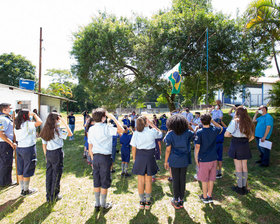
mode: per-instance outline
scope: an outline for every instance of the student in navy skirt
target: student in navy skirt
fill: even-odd
[[[36,127],[39,127],[42,123],[41,119],[34,113],[27,110],[20,110],[15,120],[15,129],[14,131],[18,146],[16,150],[17,156],[17,166],[18,176],[21,188],[21,196],[26,196],[36,192],[38,190],[29,188],[30,178],[34,175],[36,164],[37,159],[36,152]],[[32,122],[30,118],[34,118],[36,122]]]
[[[166,148],[165,161],[164,165],[167,170],[171,167],[171,169],[173,180],[173,193],[174,195],[171,201],[172,206],[176,209],[184,208],[183,207],[186,179],[186,173],[188,165],[191,163],[191,150],[190,143],[194,136],[194,133],[188,129],[188,124],[187,120],[184,116],[177,114],[179,115],[174,115],[170,117],[167,121],[167,127],[169,131],[165,137],[164,141],[166,142]]]
[[[140,199],[140,209],[145,209],[149,210],[151,205],[152,180],[152,176],[156,174],[158,170],[158,167],[156,163],[155,154],[155,139],[162,137],[162,132],[154,125],[152,121],[148,120],[146,117],[140,116],[136,121],[136,130],[133,135],[131,142],[132,149],[132,153],[134,162],[133,171],[132,169],[133,174],[138,175],[138,191]],[[149,126],[153,128],[151,130]],[[144,191],[145,193],[145,199],[144,196]]]
[[[236,171],[237,185],[231,188],[239,194],[243,195],[248,193],[247,184],[248,175],[247,160],[252,158],[251,152],[249,146],[249,142],[254,139],[254,125],[252,120],[249,116],[247,110],[244,106],[239,106],[236,110],[235,118],[230,123],[225,134],[225,137],[232,137],[232,138],[228,154],[234,161]]]

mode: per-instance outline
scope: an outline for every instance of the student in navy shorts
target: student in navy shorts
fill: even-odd
[[[164,134],[165,133],[167,132],[166,121],[167,123],[167,118],[165,114],[163,114],[160,118],[159,120],[161,121],[161,128],[160,128]]]
[[[167,119],[167,127],[169,131],[165,137],[166,148],[165,161],[164,165],[167,170],[171,167],[171,169],[173,180],[173,197],[171,201],[172,206],[176,209],[183,208],[185,189],[186,181],[186,173],[188,165],[191,164],[191,150],[190,143],[193,139],[194,133],[188,129],[188,123],[186,118],[182,115],[174,115]]]
[[[47,161],[46,166],[46,196],[47,202],[51,203],[62,198],[60,194],[60,182],[63,170],[63,166],[64,154],[63,147],[64,143],[63,140],[66,140],[67,136],[71,137],[73,135],[71,129],[62,118],[61,115],[55,112],[51,112],[48,116],[45,124],[39,136],[42,138],[42,143],[43,151]],[[66,127],[66,131],[60,128],[61,123]]]
[[[138,191],[140,199],[140,209],[144,209],[149,210],[151,206],[152,181],[152,176],[156,174],[158,170],[158,167],[156,163],[155,156],[155,139],[162,137],[162,132],[154,125],[152,121],[148,120],[146,117],[142,116],[136,120],[136,130],[133,134],[132,141],[131,139],[132,153],[134,162],[133,171],[132,169],[133,174],[138,175]],[[149,126],[152,127],[150,130]],[[144,190],[145,192],[145,198],[144,195]]]
[[[239,106],[236,110],[235,118],[230,123],[225,134],[225,137],[232,137],[230,146],[228,154],[230,158],[234,159],[235,169],[236,170],[237,186],[232,186],[232,190],[239,194],[243,195],[248,193],[247,184],[248,175],[247,160],[251,159],[252,157],[249,145],[249,142],[254,139],[254,130],[255,128],[252,120],[248,114],[247,109],[243,106]]]
[[[221,125],[223,129],[222,133],[218,135],[216,139],[216,144],[217,156],[217,165],[216,178],[218,179],[222,178],[222,169],[223,153],[223,149],[224,135],[226,131],[226,126],[222,120],[220,119],[215,119],[215,123],[216,122]]]
[[[99,211],[100,207],[104,210],[108,210],[112,207],[112,203],[106,203],[107,193],[111,185],[111,174],[110,170],[112,165],[112,150],[113,136],[124,132],[123,128],[115,116],[109,113],[101,108],[97,108],[99,109],[94,110],[92,114],[93,121],[95,122],[94,126],[90,127],[88,134],[89,152],[93,162],[93,172],[94,192],[96,201],[95,206],[96,211]],[[104,123],[106,119],[106,115],[110,119],[112,119],[117,126],[117,128],[107,125],[109,124]]]
[[[37,192],[37,190],[29,188],[30,178],[34,175],[36,164],[37,159],[36,152],[36,127],[39,127],[42,123],[41,119],[34,113],[27,110],[20,110],[15,120],[15,127],[14,131],[16,139],[18,143],[18,146],[16,150],[17,156],[17,164],[18,178],[20,183],[21,189],[21,196],[26,196]],[[32,122],[33,116],[36,122]]]
[[[123,127],[125,131],[124,132],[120,138],[120,144],[122,145],[121,148],[122,170],[121,176],[129,177],[130,175],[128,172],[128,165],[130,161],[130,157],[131,149],[130,144],[132,137],[133,132],[131,128],[130,130],[125,124]]]
[[[195,160],[198,167],[198,174],[197,176],[198,180],[202,182],[202,188],[203,194],[199,196],[203,203],[213,203],[212,195],[214,184],[216,177],[217,158],[216,143],[216,139],[218,135],[222,133],[222,128],[219,124],[212,120],[210,114],[205,114],[201,116],[201,121],[203,128],[197,131],[195,151]],[[211,121],[215,127],[211,127],[210,125]]]

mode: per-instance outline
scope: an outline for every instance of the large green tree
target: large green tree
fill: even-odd
[[[74,34],[74,42],[72,53],[77,62],[73,67],[73,72],[94,91],[101,104],[124,102],[136,92],[143,88],[153,88],[160,95],[165,98],[170,110],[175,109],[176,96],[171,93],[171,86],[167,79],[162,75],[182,60],[182,65],[185,87],[181,94],[188,97],[188,85],[193,85],[199,76],[200,82],[205,83],[206,70],[205,41],[205,29],[209,29],[210,40],[209,51],[209,80],[211,93],[218,88],[222,88],[227,92],[236,91],[234,87],[248,81],[251,76],[261,76],[261,71],[267,65],[259,50],[252,47],[255,41],[242,34],[242,21],[231,20],[221,14],[215,14],[211,12],[211,6],[206,1],[196,0],[174,0],[170,10],[159,12],[150,19],[141,17],[137,17],[132,21],[103,13],[93,19],[91,23]],[[200,91],[200,96],[205,94],[205,86],[199,85]]]
[[[35,66],[28,60],[24,57],[20,55],[17,55],[13,53],[5,53],[1,55],[0,56],[0,83],[14,86],[18,87],[19,85],[19,81],[21,78],[26,79],[35,80]]]

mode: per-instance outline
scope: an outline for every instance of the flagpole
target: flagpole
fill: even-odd
[[[206,81],[206,103],[208,109],[208,91],[209,93],[208,87],[209,89],[208,82],[208,72],[209,68],[208,63],[208,27],[206,30],[206,53],[207,59],[206,57],[207,62],[206,67],[207,65]]]

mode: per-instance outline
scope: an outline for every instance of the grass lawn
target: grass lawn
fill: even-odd
[[[227,139],[224,145],[224,161],[223,178],[216,181],[213,194],[214,204],[204,204],[197,198],[201,191],[201,184],[194,180],[193,176],[195,173],[194,164],[189,166],[187,175],[185,207],[181,210],[175,211],[170,202],[172,186],[167,180],[168,172],[163,169],[163,158],[159,163],[160,171],[157,176],[157,180],[153,185],[153,205],[150,211],[138,211],[137,177],[121,178],[120,173],[121,154],[117,154],[117,160],[115,166],[117,172],[113,174],[112,186],[109,192],[108,199],[114,203],[113,208],[105,214],[101,213],[94,214],[94,203],[93,184],[90,166],[82,159],[83,143],[83,131],[75,132],[75,141],[65,141],[64,152],[65,150],[64,171],[61,183],[61,192],[64,198],[52,206],[47,205],[45,197],[45,164],[40,139],[37,144],[38,160],[35,176],[31,180],[31,187],[37,187],[39,192],[29,197],[24,198],[20,197],[20,186],[12,187],[0,190],[0,223],[37,223],[142,223],[220,223],[224,224],[233,223],[280,223],[280,145],[279,140],[280,128],[279,124],[280,116],[273,113],[275,126],[272,138],[274,144],[271,155],[271,166],[265,169],[258,167],[255,163],[259,155],[254,141],[251,145],[253,157],[248,163],[249,173],[249,186],[252,192],[245,196],[241,196],[231,191],[231,186],[236,183],[234,175],[234,167],[232,159],[228,158],[227,151],[230,143]],[[225,115],[226,124],[230,118]]]

